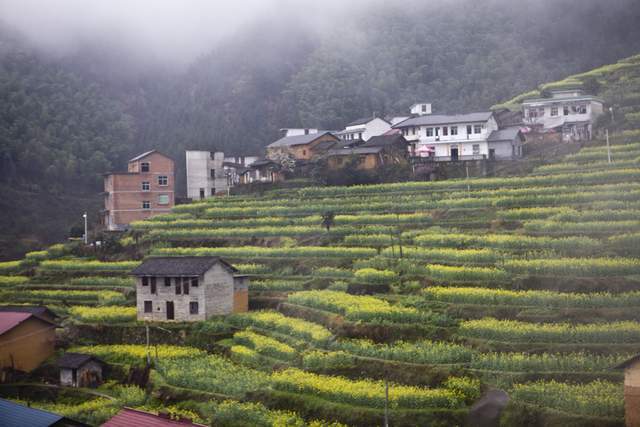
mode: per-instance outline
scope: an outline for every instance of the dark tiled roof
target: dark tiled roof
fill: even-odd
[[[162,153],[157,150],[154,149],[140,154],[134,157],[127,162],[133,162],[141,159],[151,154],[156,153],[168,158],[173,161],[173,159],[165,154]]]
[[[150,413],[125,407],[112,418],[102,425],[102,427],[184,427],[203,426],[200,424],[195,424],[190,421],[184,420],[171,420],[171,419]]]
[[[31,313],[38,316],[48,316],[52,318],[57,318],[58,316],[51,310],[44,306],[31,306],[9,305],[0,306],[0,312],[24,312]]]
[[[508,141],[512,141],[517,138],[520,132],[520,127],[510,127],[494,131],[490,134],[487,140],[489,142]]]
[[[625,369],[631,366],[638,361],[640,361],[640,354],[639,354],[637,355],[636,355],[616,366],[612,369]]]
[[[228,270],[232,272],[238,271],[230,264],[218,257],[150,257],[132,271],[131,274],[137,276],[200,276],[210,269],[215,263],[220,263]]]
[[[303,145],[308,144],[323,136],[328,134],[333,135],[329,132],[319,132],[315,134],[300,135],[283,137],[267,146],[273,148],[280,147],[288,147],[298,145]]]
[[[376,154],[382,151],[385,147],[367,147],[361,146],[359,147],[347,148],[343,148],[331,150],[327,152],[327,156],[344,156],[351,155],[372,154]]]
[[[64,417],[54,413],[32,408],[22,405],[0,398],[0,426],[5,427],[49,427],[64,419]]]
[[[56,362],[59,367],[64,368],[70,368],[74,369],[78,368],[82,366],[86,363],[92,360],[102,364],[104,364],[104,362],[98,358],[92,355],[88,354],[77,353],[67,352],[61,357]]]
[[[405,138],[400,134],[392,134],[388,135],[384,134],[383,135],[375,136],[371,138],[361,146],[366,147],[383,147],[401,143],[404,144],[408,144]]]
[[[479,112],[455,115],[426,115],[410,118],[393,126],[395,128],[399,128],[411,126],[431,125],[461,123],[483,122],[489,120],[493,113],[489,111],[490,112]]]
[[[368,117],[361,118],[353,121],[347,124],[345,127],[355,126],[365,124],[375,119],[375,117],[368,116]]]

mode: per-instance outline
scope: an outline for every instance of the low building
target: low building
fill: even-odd
[[[399,164],[407,161],[410,150],[408,141],[401,135],[397,134],[374,136],[365,143],[351,147],[346,147],[330,150],[326,155],[328,169],[333,170],[340,169],[350,164],[351,159],[356,159],[356,169],[363,170],[374,170],[386,165]]]
[[[280,129],[281,135],[282,137],[303,135],[316,134],[320,132],[319,129],[315,128],[282,128]]]
[[[346,125],[344,129],[336,134],[343,140],[348,142],[357,141],[367,141],[372,137],[381,135],[387,132],[391,129],[391,124],[385,120],[377,117],[367,117],[352,122]]]
[[[206,427],[205,425],[194,423],[189,419],[183,418],[173,420],[169,414],[162,413],[156,414],[126,407],[121,410],[113,417],[103,424],[102,427],[188,427]]]
[[[526,99],[522,102],[523,121],[535,131],[544,132],[554,131],[562,135],[562,140],[566,142],[588,140],[592,139],[592,127],[596,118],[603,113],[604,101],[594,96],[585,94],[581,89],[573,89],[569,90],[550,90],[550,97]]]
[[[0,398],[0,426],[5,427],[89,427],[89,425],[71,419],[55,413],[29,407]]]
[[[19,312],[30,313],[53,323],[55,323],[59,317],[59,316],[45,306],[9,305],[0,306],[0,312]]]
[[[476,160],[485,159],[512,159],[521,155],[521,149],[518,142],[522,137],[516,135],[508,145],[518,145],[513,149],[506,149],[507,142],[503,139],[512,133],[512,129],[507,132],[502,132],[492,112],[478,112],[469,114],[449,115],[433,115],[427,114],[411,118],[397,124],[393,127],[400,130],[409,143],[415,146],[414,155],[420,157],[431,157],[436,161]]]
[[[248,276],[239,275],[232,265],[217,257],[150,257],[131,272],[136,278],[137,319],[144,321],[202,321],[214,316],[248,311]]]
[[[624,370],[624,389],[625,411],[625,423],[627,427],[640,427],[640,354],[631,358],[619,365],[615,367],[615,369]]]
[[[174,161],[169,157],[155,150],[152,150],[141,154],[129,160],[127,172],[105,174],[104,183],[104,203],[105,207],[102,214],[102,224],[108,230],[115,231],[127,229],[130,223],[148,218],[154,215],[170,212],[175,203],[175,173]]]
[[[263,183],[272,183],[279,182],[284,180],[284,174],[281,165],[269,159],[258,159],[247,167],[237,169],[239,184],[249,184],[258,182]]]
[[[44,361],[54,353],[55,341],[55,329],[57,325],[53,322],[30,312],[20,311],[1,311],[0,316],[0,371],[13,370],[29,372],[36,368]]]
[[[319,157],[323,155],[341,141],[341,140],[330,132],[318,132],[313,133],[283,137],[267,146],[266,149],[268,159],[277,161],[282,157],[289,157],[295,160],[311,160]]]
[[[58,359],[56,363],[60,370],[60,384],[64,386],[75,387],[87,387],[94,388],[103,383],[103,369],[106,364],[101,360],[93,355],[68,352]]]

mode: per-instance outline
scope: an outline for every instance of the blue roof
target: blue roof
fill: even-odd
[[[63,419],[63,416],[56,414],[18,404],[4,399],[0,399],[0,426],[5,427],[48,427]]]

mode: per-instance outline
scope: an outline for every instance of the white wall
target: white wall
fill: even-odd
[[[574,101],[570,100],[562,101],[555,101],[550,99],[549,101],[542,101],[523,104],[523,111],[525,123],[540,124],[546,129],[554,128],[560,126],[566,122],[585,121],[589,121],[593,122],[597,117],[603,113],[603,106],[601,102],[597,101]],[[577,105],[586,105],[586,112],[581,114],[573,111],[571,107]],[[530,111],[533,109],[537,110],[538,117],[531,117]],[[558,113],[555,117],[551,115],[553,107],[557,108]],[[569,107],[569,114],[564,116],[564,106]],[[545,111],[541,117],[539,111]]]
[[[207,193],[209,187],[208,180],[209,171],[208,164],[210,156],[210,152],[206,151],[186,151],[186,163],[187,185],[187,197],[196,200],[200,198],[200,188],[205,188],[205,196],[207,196],[211,193]]]
[[[285,134],[283,136],[287,137],[290,136],[295,136],[309,134],[316,134],[318,133],[318,129],[314,128],[284,128],[280,130]]]
[[[375,118],[366,123],[352,126],[346,126],[342,133],[342,138],[347,141],[359,139],[359,135],[361,132],[363,141],[368,141],[371,137],[382,135],[391,129],[391,124],[380,118]]]
[[[430,103],[417,103],[412,106],[410,110],[411,114],[420,115],[427,115],[432,113],[432,108]],[[425,109],[425,111],[423,111],[423,110],[423,105]]]

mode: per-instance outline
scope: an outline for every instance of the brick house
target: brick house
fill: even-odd
[[[36,368],[45,360],[54,353],[56,324],[49,320],[27,311],[1,311],[0,316],[0,382],[2,382],[2,370],[7,369],[29,372]]]
[[[124,230],[132,222],[145,219],[155,215],[170,212],[175,202],[174,194],[175,182],[174,161],[169,157],[154,150],[139,155],[129,160],[127,172],[105,174],[104,185],[105,208],[103,212],[102,222],[106,229],[113,231]]]
[[[363,170],[374,170],[386,165],[407,163],[410,150],[410,146],[407,140],[400,134],[372,136],[367,142],[353,147],[347,147],[329,150],[326,156],[327,160],[327,165],[330,170],[337,170],[347,166],[352,158],[356,158],[357,162],[356,169]]]
[[[320,132],[290,136],[286,136],[270,144],[266,148],[268,159],[275,160],[280,156],[285,155],[289,156],[296,160],[310,160],[318,157],[324,154],[331,148],[341,141],[341,140],[330,132]]]
[[[237,270],[232,265],[217,257],[153,257],[146,260],[131,272],[136,278],[137,319],[144,321],[203,321],[215,315],[222,315],[248,311],[248,276],[237,275]]]

